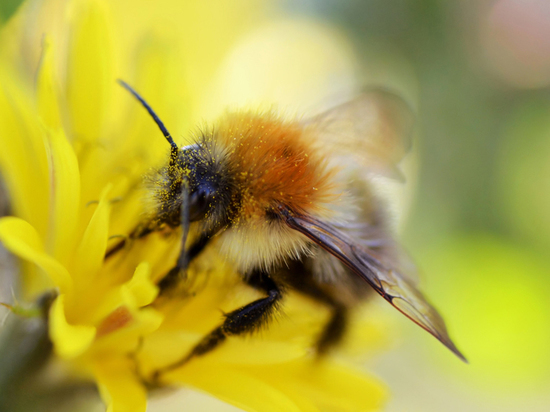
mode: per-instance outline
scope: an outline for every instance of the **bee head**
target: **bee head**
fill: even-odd
[[[232,202],[233,194],[233,180],[231,175],[227,173],[224,163],[224,157],[216,156],[208,145],[203,142],[181,148],[179,152],[177,161],[172,169],[176,171],[173,177],[174,188],[177,196],[179,190],[179,204],[183,204],[183,196],[188,195],[189,222],[202,221],[209,226],[218,226],[227,220],[227,216]]]

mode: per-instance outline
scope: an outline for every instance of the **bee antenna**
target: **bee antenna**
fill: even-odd
[[[174,165],[177,159],[179,150],[178,147],[163,123],[147,102],[128,84],[124,81],[118,78],[117,82],[132,94],[144,107],[160,129],[164,136],[171,146],[170,165]]]

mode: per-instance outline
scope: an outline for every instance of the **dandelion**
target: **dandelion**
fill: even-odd
[[[146,411],[148,392],[159,386],[193,387],[248,411],[378,410],[385,395],[380,383],[336,359],[315,360],[310,349],[328,315],[324,308],[298,295],[290,294],[279,319],[259,335],[231,338],[217,350],[162,375],[156,383],[151,380],[154,372],[183,358],[200,339],[221,322],[222,315],[257,298],[259,293],[245,286],[217,252],[209,249],[189,268],[189,278],[173,292],[159,296],[158,282],[172,267],[180,249],[180,236],[152,233],[106,260],[105,255],[118,236],[130,233],[140,221],[146,196],[142,177],[165,160],[169,148],[140,109],[115,83],[123,64],[113,56],[139,54],[130,74],[158,109],[166,108],[167,118],[189,118],[189,97],[175,104],[162,86],[173,81],[172,87],[181,87],[181,80],[163,64],[170,51],[149,38],[134,52],[116,48],[116,31],[110,3],[98,0],[77,0],[53,4],[63,11],[54,34],[47,33],[38,45],[41,57],[34,79],[21,72],[25,60],[32,61],[32,51],[17,48],[37,36],[24,37],[32,15],[25,7],[3,31],[0,77],[0,170],[9,194],[12,215],[0,219],[0,242],[21,260],[22,299],[29,301],[53,290],[52,300],[45,306],[49,338],[54,349],[49,361],[58,365],[66,375],[95,382],[109,411]],[[258,2],[239,2],[244,9]]]

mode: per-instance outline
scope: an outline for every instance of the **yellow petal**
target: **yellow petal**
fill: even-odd
[[[42,54],[37,78],[36,91],[36,95],[38,107],[38,113],[46,127],[55,131],[62,127],[59,107],[58,88],[54,78],[54,68],[53,47],[49,36],[44,36],[42,43]]]
[[[113,174],[120,173],[122,162],[120,161],[121,157],[115,159],[116,153],[113,153],[113,157],[112,164],[114,164],[113,171],[108,177],[113,183],[113,198],[121,199],[122,201],[117,202],[112,211],[110,227],[110,235],[117,235],[131,233],[141,221],[143,218],[143,208],[144,204],[143,199],[147,197],[144,192],[145,188],[139,186],[143,180],[143,176],[147,173],[143,168],[150,165],[146,161],[141,163],[138,171],[135,166],[129,166],[130,161],[129,156],[127,154],[118,155],[124,157],[124,175],[117,175],[117,179],[112,179]],[[89,166],[86,171],[91,178],[94,174],[97,178],[97,170],[95,173]],[[113,239],[110,244],[115,244],[119,239]],[[139,159],[135,158],[133,162],[138,163]],[[86,177],[87,181],[91,181],[90,177]]]
[[[97,340],[94,346],[94,351],[100,353],[118,353],[126,356],[129,352],[134,351],[143,337],[150,334],[159,328],[163,321],[164,317],[161,313],[151,308],[146,308],[136,311],[132,311],[125,307],[123,307],[113,313],[120,312],[122,316],[126,317],[123,324],[110,330],[105,329],[112,326],[107,323],[103,323],[100,327],[100,333],[106,333]],[[110,317],[106,319],[109,322],[117,320]]]
[[[151,303],[156,297],[159,291],[159,287],[151,281],[151,272],[150,265],[146,262],[142,262],[136,269],[135,273],[130,282],[123,286],[123,293],[127,293],[129,298],[131,297],[135,306],[138,307],[142,307]]]
[[[176,372],[166,375],[170,382],[178,382],[185,385],[189,385],[206,392],[224,401],[234,405],[246,411],[263,412],[302,412],[301,408],[283,392],[271,385],[266,383],[261,380],[235,369],[217,367],[213,364],[206,364],[198,360],[191,362]]]
[[[18,81],[17,75],[6,71],[0,62],[0,112],[2,116],[0,123],[0,170],[9,192],[13,213],[30,223],[37,231],[42,239],[45,239],[47,231],[49,195],[48,166],[48,158],[46,150],[46,143],[36,115],[33,109],[34,105],[30,99],[30,93],[25,93],[25,88]]]
[[[230,337],[221,347],[208,356],[213,360],[216,359],[222,364],[228,364],[233,366],[240,365],[259,365],[283,363],[292,360],[303,357],[313,349],[310,349],[312,336],[298,336],[286,342],[267,340],[261,332],[253,336]]]
[[[218,398],[248,411],[276,411],[285,410],[346,412],[365,411],[377,411],[382,407],[386,396],[384,388],[376,381],[349,367],[338,364],[326,359],[317,363],[306,357],[289,362],[269,365],[242,366],[226,367],[210,356],[195,359],[176,371],[165,374],[162,378],[163,382],[177,382],[181,384],[187,384],[210,393]]]
[[[104,188],[103,192],[76,252],[73,257],[71,268],[71,272],[75,279],[75,286],[87,288],[89,286],[98,281],[98,274],[103,263],[107,244],[108,236],[109,219],[111,206],[109,198],[109,194],[111,190],[111,184]],[[91,289],[88,293],[94,293]]]
[[[47,134],[49,139],[51,164],[50,165],[50,173],[52,185],[52,204],[51,209],[50,230],[48,235],[51,252],[59,261],[66,263],[74,248],[74,237],[79,216],[80,198],[80,183],[78,163],[76,156],[62,129],[53,130],[49,129]]]
[[[380,409],[385,399],[385,390],[379,382],[350,367],[342,365],[328,359],[318,362],[312,362],[305,358],[284,364],[249,367],[245,369],[252,375],[281,390],[291,397],[298,396],[311,400],[320,410],[329,411],[353,412],[358,411],[375,411]]]
[[[67,314],[71,322],[76,323],[82,322],[89,323],[96,316],[99,307],[104,306],[105,301],[112,302],[113,282],[108,273],[101,271],[107,243],[109,219],[111,205],[108,197],[112,185],[108,185],[104,190],[86,229],[81,241],[76,251],[72,256],[70,267],[70,272],[73,278],[74,292],[67,296]]]
[[[95,365],[94,372],[99,388],[101,396],[107,405],[107,412],[145,412],[147,405],[147,395],[145,389],[136,376],[133,363],[126,357],[113,359],[103,359]]]
[[[50,337],[54,345],[55,351],[57,355],[63,358],[73,358],[83,353],[91,344],[95,336],[96,328],[92,326],[80,325],[72,325],[68,323],[65,314],[65,295],[59,295],[51,307],[49,316],[50,332]]]
[[[74,135],[85,142],[96,142],[102,132],[109,110],[110,97],[115,84],[115,78],[112,65],[115,57],[112,51],[111,41],[113,37],[111,33],[111,26],[108,13],[109,8],[102,0],[83,0],[73,2],[70,25],[71,29],[71,40],[68,59],[66,91],[69,111]]]
[[[39,114],[43,122],[48,140],[50,180],[52,187],[48,240],[49,250],[60,262],[66,263],[67,257],[73,250],[74,241],[73,236],[75,232],[79,212],[80,182],[78,163],[76,156],[62,129],[61,118],[59,108],[58,87],[54,78],[54,66],[52,44],[47,36],[43,40],[43,47],[40,67],[38,73],[36,94]]]
[[[139,265],[133,278],[127,283],[120,285],[113,284],[109,279],[114,274],[106,271],[106,276],[102,276],[90,285],[84,288],[84,292],[79,295],[71,297],[72,320],[92,324],[102,324],[102,335],[106,333],[104,329],[112,330],[120,328],[130,321],[141,321],[142,312],[138,309],[151,303],[158,294],[158,287],[150,281],[150,270],[147,262]],[[124,308],[126,314],[119,316]],[[119,325],[113,329],[113,324]]]
[[[49,276],[53,282],[54,287],[59,287],[61,294],[70,291],[72,287],[72,281],[68,272],[63,265],[49,255],[44,252],[44,248],[36,230],[28,223],[21,219],[14,217],[5,217],[0,220],[0,239],[8,250],[20,257],[34,263],[44,270]]]

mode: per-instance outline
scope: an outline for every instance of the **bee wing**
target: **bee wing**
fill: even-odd
[[[349,163],[350,156],[358,164],[369,170],[386,176],[403,180],[403,176],[397,165],[409,150],[411,146],[411,138],[414,121],[414,115],[409,105],[402,99],[393,93],[379,89],[374,89],[363,93],[352,100],[329,110],[305,121],[303,125],[312,129],[318,142],[329,149],[333,156],[342,158]]]
[[[344,233],[348,238],[352,238],[357,246],[365,249],[374,258],[379,262],[386,267],[391,267],[395,269],[400,273],[406,273],[409,282],[415,285],[419,283],[420,276],[417,267],[407,252],[396,242],[388,234],[388,229],[381,230],[381,228],[363,223],[355,224],[336,223],[332,225],[336,230]]]
[[[465,358],[450,339],[444,322],[440,315],[427,301],[420,291],[406,278],[402,274],[383,263],[371,252],[360,246],[346,235],[334,227],[307,216],[297,216],[286,210],[281,211],[288,226],[300,232],[344,263],[349,269],[362,278],[384,298],[398,310],[410,319],[435,337],[463,361],[467,362]]]

